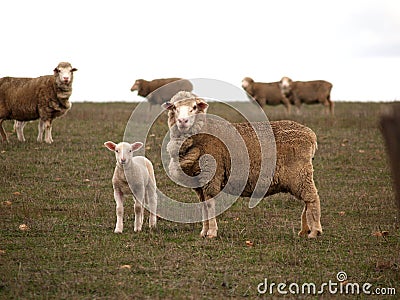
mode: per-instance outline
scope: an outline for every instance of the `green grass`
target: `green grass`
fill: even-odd
[[[371,283],[374,288],[395,287],[400,294],[400,233],[389,168],[382,138],[377,125],[380,113],[392,104],[370,103],[337,103],[335,117],[326,117],[321,106],[304,106],[301,115],[286,116],[283,107],[269,107],[265,109],[271,120],[291,118],[312,128],[318,136],[318,149],[314,162],[315,180],[321,199],[323,235],[315,240],[298,238],[296,234],[300,227],[300,216],[303,204],[288,195],[280,194],[265,199],[256,208],[248,209],[248,199],[240,199],[218,218],[219,235],[215,240],[200,239],[201,224],[179,224],[159,219],[157,230],[151,232],[147,227],[140,233],[133,233],[133,200],[125,203],[124,234],[118,235],[113,233],[115,222],[115,206],[111,181],[115,160],[114,155],[102,146],[106,140],[121,141],[127,122],[136,104],[124,103],[100,104],[82,103],[74,105],[68,115],[53,122],[53,145],[36,143],[37,122],[25,126],[26,143],[17,142],[15,134],[11,135],[9,144],[0,144],[0,299],[173,299],[220,299],[228,297],[269,297],[269,294],[259,295],[256,286],[263,281],[288,284],[314,282],[317,286],[330,280],[335,282],[338,271],[345,271],[350,282]],[[153,127],[146,154],[154,163],[159,190],[178,199],[183,195],[190,201],[197,201],[193,191],[175,185],[166,176],[159,157],[159,148],[167,128],[165,114]],[[211,103],[210,112],[235,120],[222,104]],[[373,234],[379,231],[388,231],[388,237],[378,237]],[[19,231],[19,224],[28,224],[29,231]],[[13,122],[5,122],[7,131],[11,131]],[[322,298],[335,298],[339,296],[325,293]],[[253,247],[246,246],[246,241],[252,241]]]

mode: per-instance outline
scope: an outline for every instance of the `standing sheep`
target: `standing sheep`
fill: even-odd
[[[51,132],[52,128],[52,123],[54,119],[63,115],[72,107],[69,98],[72,93],[73,72],[78,70],[72,67],[70,63],[66,62],[60,62],[54,70],[54,75],[43,76],[36,78],[23,78],[5,77],[0,79],[0,132],[4,142],[9,140],[2,125],[4,120],[16,120],[15,128],[17,132],[18,139],[21,141],[26,141],[23,134],[24,122],[39,119],[39,132],[37,140],[41,142],[43,138],[43,132],[45,129],[45,143],[52,143],[53,141]]]
[[[262,107],[266,105],[271,105],[275,106],[281,104],[282,104],[286,107],[287,113],[290,113],[290,103],[287,98],[282,96],[278,82],[265,83],[261,82],[255,82],[251,77],[245,77],[242,81],[242,87],[252,98],[249,99],[254,100]]]
[[[279,86],[281,90],[282,96],[288,99],[291,104],[296,105],[298,111],[303,103],[306,104],[321,104],[325,106],[325,111],[327,114],[328,110],[332,116],[334,112],[334,104],[330,98],[330,94],[332,87],[331,83],[323,80],[305,81],[293,81],[288,77],[284,77],[279,81]]]
[[[113,176],[112,181],[114,192],[114,197],[116,204],[116,215],[117,219],[114,233],[122,233],[123,229],[123,220],[124,208],[123,204],[124,198],[133,195],[134,201],[134,210],[135,214],[134,231],[137,232],[142,230],[144,214],[144,206],[148,205],[150,213],[149,222],[149,228],[155,228],[157,219],[156,215],[157,203],[156,182],[152,163],[146,158],[142,156],[137,156],[133,157],[133,152],[141,148],[143,144],[139,142],[131,144],[124,142],[117,144],[109,141],[104,143],[107,148],[115,153],[116,159],[116,165]]]
[[[142,79],[137,79],[131,89],[132,92],[137,90],[139,96],[146,97],[150,105],[160,105],[165,102],[170,100],[177,92],[182,91],[186,91],[190,92],[194,89],[192,83],[188,80],[180,78],[167,78],[163,79],[156,79],[149,81]],[[164,87],[161,89],[159,88]]]
[[[209,132],[220,132],[224,135],[226,123],[208,118],[206,114],[208,105],[204,100],[196,97],[192,93],[180,92],[162,106],[168,110],[168,123],[170,130],[170,141],[166,147],[171,159],[169,167],[171,176],[179,181],[186,176],[200,176],[199,181],[200,185],[194,189],[200,200],[206,203],[203,207],[203,227],[201,233],[202,237],[216,237],[218,228],[215,216],[215,197],[224,189],[228,194],[236,195],[238,190],[236,185],[245,184],[239,196],[250,197],[256,190],[256,184],[261,171],[262,157],[261,146],[254,130],[255,126],[261,132],[269,132],[269,124],[265,122],[232,124],[243,140],[247,148],[249,160],[249,173],[245,183],[237,181],[229,188],[227,184],[231,175],[232,165],[241,162],[231,161],[232,157],[224,143]],[[320,221],[320,199],[313,178],[313,167],[312,162],[317,146],[316,134],[307,127],[292,121],[278,121],[270,123],[276,144],[276,164],[271,183],[267,191],[257,191],[262,196],[266,196],[281,192],[289,193],[305,203],[301,218],[301,226],[300,237],[308,234],[308,238],[314,238],[323,232]],[[207,160],[208,154],[212,156],[216,163],[215,173],[207,168]],[[176,172],[179,168],[186,174],[183,176]],[[206,177],[213,173],[211,180],[202,178],[201,175]],[[272,157],[274,153],[269,153],[266,157]],[[239,161],[243,158],[239,156]]]

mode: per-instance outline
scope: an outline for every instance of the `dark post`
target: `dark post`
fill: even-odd
[[[394,185],[396,199],[396,203],[400,213],[400,105],[398,104],[392,107],[394,108],[389,112],[383,114],[380,121],[381,131],[385,139],[387,152],[389,157]]]

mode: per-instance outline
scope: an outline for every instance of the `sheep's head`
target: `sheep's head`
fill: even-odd
[[[136,80],[134,84],[131,88],[131,92],[136,91],[134,90],[139,90],[142,82],[143,80],[144,79],[139,79],[137,80]]]
[[[56,68],[54,70],[54,75],[56,78],[56,82],[59,83],[64,84],[68,84],[72,83],[73,79],[73,72],[77,71],[77,69],[75,68],[73,68],[71,64],[67,62],[60,62]]]
[[[242,85],[243,89],[245,89],[247,91],[252,83],[254,83],[254,80],[253,79],[249,77],[245,77],[242,81]]]
[[[292,84],[293,82],[289,77],[283,76],[279,83],[280,90],[281,88],[282,93],[286,94],[290,92],[291,90]]]
[[[115,152],[116,160],[118,165],[121,166],[126,166],[130,163],[133,156],[133,152],[139,150],[143,145],[144,144],[140,142],[136,142],[131,144],[126,142],[122,142],[118,144],[113,143],[115,142],[109,141],[108,141],[103,144],[109,149],[109,150]]]
[[[170,101],[163,104],[162,107],[169,111],[169,115],[168,124],[170,128],[175,125],[180,133],[186,133],[190,132],[192,128],[196,123],[201,116],[204,117],[206,113],[208,106],[205,100],[197,97],[191,93],[182,91],[176,94]]]

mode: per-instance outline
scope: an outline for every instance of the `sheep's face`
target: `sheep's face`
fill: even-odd
[[[105,146],[111,151],[115,152],[116,160],[118,165],[123,166],[128,165],[130,162],[133,156],[133,152],[139,150],[143,145],[144,144],[140,142],[136,142],[131,144],[126,142],[122,142],[116,145],[113,141],[109,141],[104,143]]]
[[[131,90],[132,92],[136,90],[139,90],[140,89],[141,81],[139,78],[138,80],[136,80],[134,84],[131,88]]]
[[[290,92],[292,83],[292,80],[288,77],[282,77],[282,78],[279,83],[279,85],[283,93],[287,93]]]
[[[197,98],[192,98],[188,99],[180,100],[173,103],[168,102],[163,104],[163,107],[169,111],[169,123],[170,127],[175,124],[180,132],[184,133],[188,132],[196,121],[196,115],[201,114],[205,114],[208,107],[208,105],[203,99]]]
[[[250,85],[254,82],[253,79],[249,78],[250,77],[245,77],[242,81],[242,88],[246,90],[248,89]]]
[[[54,76],[56,76],[57,83],[58,82],[59,82],[63,84],[68,84],[72,82],[73,78],[73,72],[77,71],[77,69],[72,67],[70,63],[60,63],[54,70]]]

